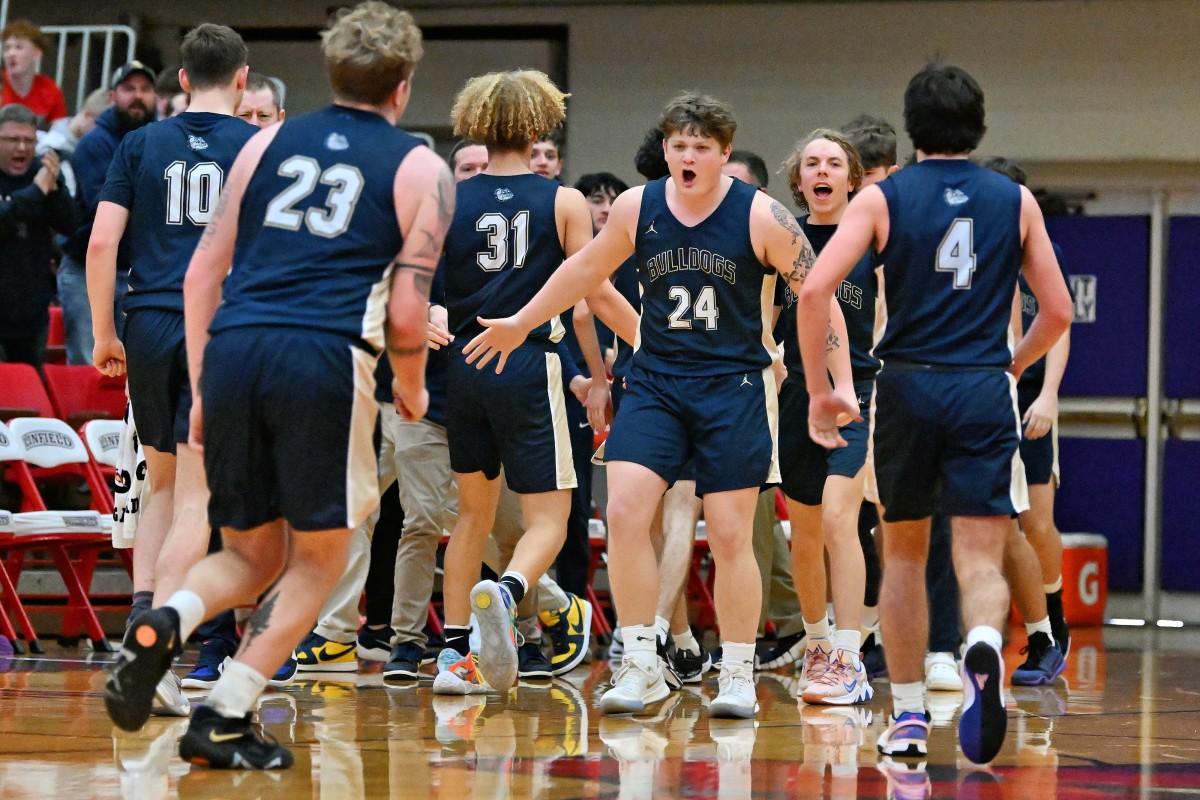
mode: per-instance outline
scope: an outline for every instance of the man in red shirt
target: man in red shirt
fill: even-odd
[[[39,27],[26,20],[15,20],[7,25],[0,34],[0,39],[3,43],[3,57],[4,67],[0,105],[18,103],[27,107],[42,118],[47,125],[67,116],[67,109],[62,92],[52,79],[37,72],[38,65],[46,46],[46,42]]]

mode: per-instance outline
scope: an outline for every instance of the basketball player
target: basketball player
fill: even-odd
[[[860,629],[865,583],[864,558],[858,535],[859,512],[863,501],[870,397],[879,363],[871,353],[875,326],[876,281],[870,254],[865,254],[838,288],[837,298],[846,319],[853,380],[860,418],[839,429],[849,446],[828,451],[808,438],[805,420],[809,400],[803,385],[804,370],[795,333],[795,295],[785,288],[782,322],[785,361],[789,376],[781,393],[780,447],[782,482],[792,525],[792,571],[802,610],[807,641],[800,690],[804,702],[843,705],[868,702],[874,694],[859,656],[862,640]],[[809,135],[783,165],[796,203],[807,214],[798,220],[818,255],[829,241],[861,181],[862,165],[857,150],[845,134],[820,128]],[[830,585],[838,628],[832,631],[826,611],[825,551],[829,556]]]
[[[203,619],[223,609],[265,597],[248,622],[240,649],[193,718],[179,748],[184,760],[215,767],[271,769],[290,766],[292,754],[251,726],[251,711],[267,682],[308,629],[345,566],[350,535],[378,502],[372,439],[377,408],[372,399],[374,362],[386,343],[398,409],[409,418],[421,418],[428,402],[424,382],[428,291],[453,209],[453,181],[447,166],[417,139],[394,126],[409,101],[412,71],[422,52],[421,35],[410,15],[380,2],[365,2],[347,13],[323,34],[323,51],[336,98],[331,107],[259,132],[238,156],[217,209],[192,259],[184,286],[189,364],[194,396],[189,443],[203,449],[212,494],[208,518],[223,529],[224,549],[195,565],[164,607],[145,612],[130,629],[104,688],[109,714],[121,729],[135,730],[144,724],[155,685],[187,637]]]
[[[687,93],[670,101],[660,122],[670,177],[624,192],[613,206],[607,224],[593,243],[563,265],[541,292],[512,318],[482,320],[488,328],[464,349],[479,368],[497,355],[500,370],[529,334],[598,285],[636,251],[643,293],[640,338],[626,392],[606,445],[609,474],[609,574],[623,629],[625,656],[599,706],[606,714],[638,711],[669,694],[657,652],[654,620],[659,571],[648,534],[659,500],[690,454],[696,461],[697,491],[703,498],[710,547],[717,562],[716,601],[724,641],[719,693],[708,709],[713,716],[751,718],[758,710],[753,681],[754,640],[761,604],[761,587],[751,545],[752,518],[761,485],[779,482],[775,444],[776,396],[769,326],[776,269],[797,287],[812,261],[811,248],[793,217],[779,204],[747,184],[720,174],[730,152],[736,124],[728,107],[711,97]],[[844,323],[828,335],[849,372]],[[847,404],[850,386],[838,385]],[[829,314],[842,321],[835,301]]]
[[[114,155],[101,196],[89,246],[87,272],[92,309],[95,366],[109,376],[128,371],[131,402],[153,492],[142,514],[134,557],[137,573],[153,572],[154,600],[160,606],[180,584],[187,569],[205,554],[211,537],[206,512],[208,494],[201,456],[187,445],[188,419],[192,401],[184,339],[183,286],[187,265],[205,226],[215,212],[222,185],[240,149],[257,130],[232,116],[246,81],[247,50],[240,36],[226,26],[204,24],[190,31],[182,42],[180,80],[192,97],[189,110],[158,125],[141,128],[125,137]],[[124,343],[118,339],[112,304],[118,244],[127,233],[133,243]],[[178,690],[179,678],[168,672],[159,691],[159,702],[176,714],[186,716],[189,706]]]
[[[1009,592],[1000,567],[1010,516],[1026,507],[1014,379],[1056,342],[1070,322],[1070,299],[1059,272],[1038,206],[1029,191],[968,161],[985,132],[983,94],[972,77],[957,67],[931,63],[911,80],[905,92],[904,118],[919,162],[862,191],[850,205],[799,295],[799,334],[810,397],[810,435],[823,447],[846,446],[835,425],[838,414],[858,411],[825,386],[824,311],[831,296],[866,251],[875,250],[883,264],[880,281],[888,322],[874,352],[882,361],[874,399],[871,444],[884,519],[885,570],[881,608],[893,694],[894,717],[877,745],[885,756],[925,756],[930,720],[925,709],[921,664],[928,627],[924,578],[935,486],[941,482],[940,506],[953,517],[953,561],[960,585],[967,640],[962,666],[966,695],[959,728],[960,747],[972,762],[987,763],[1000,751],[1006,729],[1000,628],[1009,607]],[[1040,304],[1040,313],[1015,351],[1009,349],[1008,328],[1018,272],[1023,272]]]

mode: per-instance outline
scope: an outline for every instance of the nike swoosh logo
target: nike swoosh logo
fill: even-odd
[[[210,730],[208,737],[209,741],[215,743],[223,743],[236,740],[240,738],[245,734],[242,733],[220,734]]]
[[[647,637],[641,636],[640,635],[635,637],[637,641],[653,641],[655,640],[651,637]]]
[[[590,426],[590,423],[586,422],[582,422],[584,423],[579,423],[578,422],[577,427],[582,428],[586,428]]]
[[[843,682],[843,686],[849,694],[854,692],[857,686],[857,680],[849,682]]]
[[[984,689],[988,676],[985,674],[977,674],[974,676],[974,680],[980,691]]]

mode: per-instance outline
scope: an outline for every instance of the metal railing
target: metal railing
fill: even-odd
[[[71,111],[78,111],[82,106],[89,92],[96,87],[106,88],[115,68],[134,59],[136,43],[136,32],[126,25],[65,25],[42,27],[43,34],[56,42],[54,80],[67,95],[65,81],[73,76],[75,84],[75,96],[73,105],[68,101]],[[93,42],[101,51],[99,82],[95,80],[95,68],[93,64]],[[78,43],[78,60],[67,61],[68,53]],[[124,36],[124,55],[120,55],[117,40]]]

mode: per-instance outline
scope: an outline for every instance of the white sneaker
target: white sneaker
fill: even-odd
[[[191,710],[190,702],[182,693],[181,680],[173,670],[168,670],[160,680],[156,688],[152,714],[160,716],[188,717]]]
[[[958,665],[952,652],[933,652],[926,655],[924,664],[926,688],[931,691],[961,692],[964,688]]]
[[[723,661],[718,681],[719,690],[716,699],[710,704],[708,711],[710,717],[751,719],[759,710],[755,689],[752,662],[733,664]]]
[[[603,694],[600,700],[600,710],[606,714],[630,713],[644,710],[647,704],[659,701],[667,697],[670,691],[664,679],[662,667],[657,656],[649,666],[639,661],[633,656],[627,654],[622,657],[621,666],[613,676],[611,688]]]
[[[824,676],[808,685],[801,696],[805,703],[836,705],[850,705],[867,702],[873,698],[873,692],[864,667],[856,654],[839,649],[835,653]]]
[[[472,589],[471,596],[472,609],[480,631],[480,646],[477,652],[478,670],[490,686],[503,693],[515,685],[518,675],[518,663],[515,624],[515,607],[507,590],[497,582],[486,580],[480,582]]]

